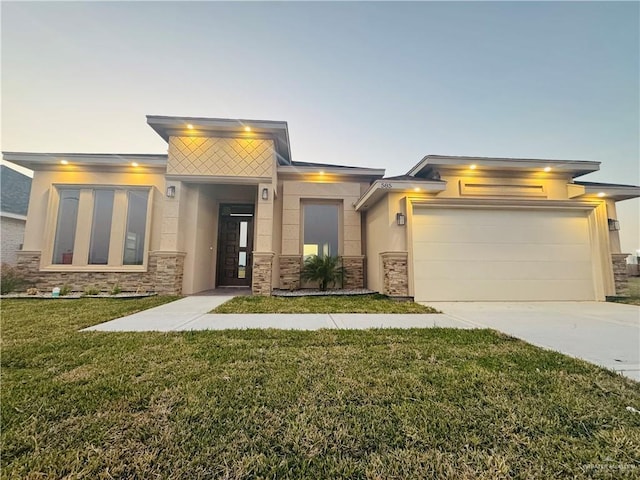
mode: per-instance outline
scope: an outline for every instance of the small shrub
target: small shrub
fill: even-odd
[[[26,291],[27,295],[31,295],[34,296],[39,294],[40,293],[38,289],[33,287],[32,288],[28,288]]]
[[[120,284],[115,284],[112,288],[110,292],[111,295],[116,295],[122,292],[122,288],[118,285]]]
[[[28,283],[22,274],[14,267],[8,264],[4,263],[1,265],[0,292],[3,295],[24,288]]]
[[[325,291],[330,284],[336,285],[338,282],[343,283],[343,279],[345,274],[345,270],[342,264],[341,258],[337,256],[329,256],[321,257],[313,255],[305,260],[301,275],[302,279],[306,281],[315,281],[319,283],[320,290]]]
[[[65,296],[70,294],[71,292],[72,294],[72,289],[70,285],[66,284],[64,284],[60,289],[60,296]]]
[[[85,287],[83,294],[85,296],[99,295],[100,291],[97,287],[93,286],[87,286],[89,287]]]

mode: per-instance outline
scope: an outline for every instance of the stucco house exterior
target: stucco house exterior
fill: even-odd
[[[582,182],[574,179],[599,169],[599,162],[583,161],[460,157],[427,155],[404,176],[385,178],[382,169],[299,162],[291,158],[287,122],[181,117],[147,116],[147,123],[168,143],[167,155],[3,153],[5,159],[34,171],[23,249],[18,255],[19,268],[44,290],[67,283],[77,290],[89,284],[108,289],[116,283],[123,289],[189,294],[227,286],[248,286],[257,295],[270,295],[274,289],[300,288],[300,269],[305,255],[341,255],[346,269],[345,287],[366,287],[396,297],[413,297],[418,301],[461,300],[603,300],[606,296],[624,293],[627,255],[620,251],[615,202],[640,196],[640,187]]]
[[[17,262],[17,252],[22,248],[30,192],[31,178],[6,166],[2,165],[0,169],[0,241],[0,261],[14,266]]]

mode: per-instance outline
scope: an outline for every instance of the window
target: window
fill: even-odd
[[[114,199],[115,190],[95,190],[94,195],[94,204],[88,264],[100,264],[105,265],[108,263],[110,239]]]
[[[142,265],[144,257],[147,206],[148,196],[147,192],[135,191],[128,191],[128,203],[127,224],[123,263],[125,265]]]
[[[80,189],[61,189],[59,192],[59,204],[52,263],[57,264],[71,264],[73,260],[73,256],[76,232],[79,202],[80,193]]]
[[[144,265],[149,224],[148,217],[149,200],[151,189],[142,187],[120,187],[72,188],[63,186],[57,188],[59,201],[58,211],[54,214],[56,219],[55,231],[51,230],[47,233],[51,247],[51,265],[72,265],[76,268],[90,270],[102,267],[106,268]]]
[[[339,253],[338,245],[339,241],[339,205],[335,204],[304,204],[303,256],[317,255],[321,257],[330,256],[337,256]]]

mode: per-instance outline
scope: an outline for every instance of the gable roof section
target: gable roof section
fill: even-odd
[[[324,174],[340,176],[344,175],[349,176],[353,175],[367,177],[369,180],[384,177],[385,169],[378,169],[363,167],[347,166],[332,164],[293,161],[290,165],[278,166],[278,174],[294,175]]]
[[[572,198],[594,195],[612,199],[618,201],[640,197],[640,186],[619,184],[614,184],[594,182],[584,182],[580,181],[572,184],[574,187],[572,194]]]
[[[267,138],[273,140],[279,165],[291,165],[291,155],[287,122],[281,121],[274,121],[239,119],[229,119],[198,117],[184,117],[147,115],[147,122],[167,143],[170,136],[208,136],[250,138]]]
[[[1,190],[0,209],[3,213],[8,213],[23,216],[27,214],[31,185],[31,178],[20,173],[2,164],[0,172],[0,186]]]
[[[538,172],[548,167],[554,172],[562,172],[570,174],[573,178],[597,171],[601,162],[589,161],[567,160],[535,159],[483,157],[427,155],[406,174],[410,176],[428,178],[440,169],[447,170],[459,170],[468,169],[472,164],[484,170],[520,172]]]

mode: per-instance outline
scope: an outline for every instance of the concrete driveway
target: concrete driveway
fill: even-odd
[[[618,372],[630,378],[640,381],[640,307],[629,305],[601,302],[520,302],[516,303],[496,302],[433,302],[429,304],[451,317],[478,327],[488,327],[521,339],[538,346],[554,350],[575,357],[580,358]]]

